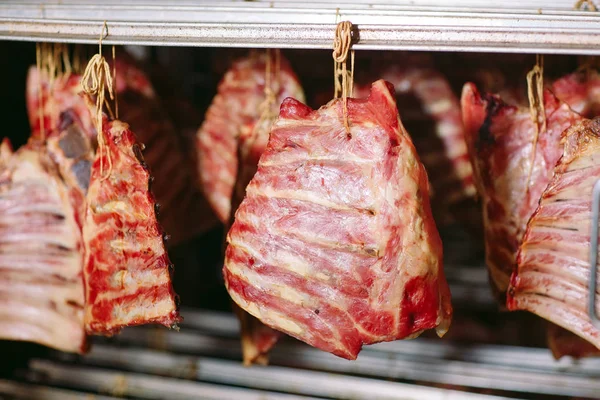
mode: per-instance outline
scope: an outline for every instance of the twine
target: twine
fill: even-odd
[[[353,93],[354,67],[354,50],[351,51],[351,64],[350,77],[347,68],[348,53],[350,52],[352,39],[352,23],[349,21],[344,21],[337,24],[333,45],[333,51],[332,55],[334,62],[334,98],[337,99],[341,94],[343,102],[343,121],[348,137],[352,137],[351,136],[348,118],[347,99],[348,95]]]
[[[100,170],[101,180],[107,179],[110,175],[112,171],[112,159],[107,151],[108,169],[106,176],[104,174],[103,156],[106,144],[104,134],[102,127],[103,119],[103,107],[105,106],[111,118],[115,118],[114,117],[105,94],[107,89],[111,100],[114,99],[114,83],[109,66],[102,54],[102,41],[108,34],[108,28],[105,20],[99,40],[99,51],[91,58],[86,67],[82,77],[81,84],[84,92],[91,96],[96,96],[95,107],[93,114],[97,131],[98,145],[100,157]],[[114,55],[114,46],[113,48],[113,57]]]
[[[534,166],[536,155],[539,135],[547,131],[547,122],[545,113],[544,100],[543,66],[544,60],[542,55],[536,55],[536,63],[532,69],[527,75],[527,86],[529,103],[530,115],[532,121],[534,125],[535,132],[533,146],[532,162],[527,179],[527,190],[529,190],[530,181]]]
[[[582,9],[594,12],[598,11],[597,7],[596,6],[592,0],[579,0],[575,3],[574,8],[574,10],[582,10]]]

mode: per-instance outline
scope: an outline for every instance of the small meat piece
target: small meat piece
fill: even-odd
[[[578,122],[582,117],[556,98],[549,90],[544,92],[544,103],[547,122],[547,131],[540,135],[534,157],[535,128],[528,108],[508,105],[497,96],[491,95],[481,96],[473,84],[468,83],[463,87],[462,100],[462,110],[467,142],[481,199],[485,226],[486,260],[495,293],[503,300],[508,287],[511,274],[516,264],[516,255],[528,221],[535,210],[541,195],[552,176],[552,170],[562,154],[559,143],[561,133],[572,124]]]
[[[268,365],[268,353],[275,345],[282,334],[265,325],[253,316],[242,309],[234,303],[233,305],[234,311],[237,316],[240,323],[240,329],[243,359],[244,365],[248,366],[253,364],[264,365]]]
[[[254,55],[235,62],[219,84],[218,92],[207,112],[203,123],[197,133],[198,172],[203,190],[219,219],[225,224],[230,219],[232,195],[238,169],[237,144],[242,128],[246,126],[253,126],[259,119],[262,112],[260,106],[265,99],[265,88],[266,54]],[[271,112],[275,114],[284,98],[291,97],[304,101],[304,94],[296,76],[286,60],[281,58],[279,72],[275,72],[276,67],[273,62],[273,89],[279,81],[279,89]]]
[[[562,134],[563,156],[553,170],[554,175],[545,189],[538,206],[530,220],[517,256],[517,268],[511,278],[507,301],[509,310],[528,310],[576,334],[600,349],[600,331],[593,326],[587,314],[589,275],[589,255],[592,188],[600,176],[600,118],[577,122]]]
[[[86,219],[83,229],[85,248],[84,276],[86,287],[85,323],[88,333],[111,334],[118,332],[121,327],[157,322],[170,328],[180,321],[170,275],[170,262],[163,243],[163,235],[155,216],[155,201],[149,189],[150,177],[141,153],[141,149],[128,125],[116,120],[103,123],[105,146],[97,151],[86,201]]]
[[[294,99],[286,99],[271,132],[267,147],[260,160],[258,171],[248,186],[245,198],[235,214],[235,221],[229,231],[224,270],[225,283],[230,295],[239,306],[266,324],[321,349],[348,359],[355,359],[362,345],[417,336],[424,330],[435,328],[441,336],[449,327],[451,316],[450,294],[442,268],[442,245],[430,211],[427,176],[410,140],[399,119],[392,86],[382,80],[375,82],[368,99],[348,99],[349,133],[344,128],[343,100],[337,99],[315,111]]]
[[[68,189],[61,180],[53,163],[43,149],[27,145],[12,155],[9,144],[5,140],[0,149],[0,249],[0,338],[14,340],[30,341],[64,351],[80,353],[86,349],[86,338],[83,321],[84,311],[84,287],[81,267],[83,259],[83,247],[80,229],[76,221],[76,212],[72,206]]]
[[[596,357],[600,355],[600,350],[596,347],[582,338],[552,323],[548,323],[547,334],[547,343],[553,355],[557,360],[564,356],[569,356],[578,359],[588,357]]]
[[[144,146],[144,157],[154,178],[153,192],[160,206],[159,221],[170,237],[168,244],[173,245],[184,242],[210,229],[216,222],[208,203],[202,194],[193,171],[194,166],[183,147],[183,139],[177,135],[177,131],[144,71],[136,65],[132,58],[124,53],[120,53],[116,60],[116,90],[118,98],[119,118],[129,124],[139,140]]]

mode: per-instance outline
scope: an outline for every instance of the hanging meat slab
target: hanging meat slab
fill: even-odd
[[[85,323],[88,333],[113,334],[122,327],[150,323],[158,323],[171,328],[180,320],[170,276],[170,262],[163,243],[163,235],[156,219],[155,202],[149,188],[150,176],[142,156],[141,149],[128,125],[117,120],[103,123],[105,146],[97,151],[86,201],[86,219],[83,230],[86,253],[84,272],[86,287]]]
[[[52,160],[46,154],[43,147],[27,145],[13,154],[5,140],[0,149],[0,257],[0,337],[4,339],[31,341],[68,352],[84,352],[86,345],[86,337],[83,323],[84,313],[84,287],[81,267],[83,259],[83,248],[80,228],[76,221],[76,212],[71,203],[68,189],[61,180]]]
[[[578,335],[600,349],[600,331],[592,325],[587,313],[589,274],[589,256],[592,188],[600,176],[600,119],[582,121],[570,127],[563,135],[564,152],[554,170],[554,175],[544,191],[538,206],[528,224],[517,258],[518,268],[512,275],[507,304],[509,310],[528,310]]]
[[[216,221],[210,210],[210,206],[202,195],[195,176],[192,172],[194,167],[183,148],[183,138],[179,137],[174,126],[144,71],[136,65],[131,57],[121,52],[116,59],[116,87],[119,118],[129,124],[139,140],[145,146],[144,157],[154,178],[153,191],[160,208],[159,221],[170,237],[168,244],[173,245],[184,242],[210,229]]]
[[[413,337],[425,330],[435,328],[441,336],[449,327],[451,316],[450,295],[442,267],[442,246],[430,210],[427,177],[408,135],[399,120],[392,85],[377,80],[368,99],[348,99],[349,134],[344,128],[343,101],[338,99],[315,111],[294,99],[286,99],[271,132],[268,144],[229,232],[224,271],[226,286],[234,301],[242,308],[268,325],[321,349],[348,359],[355,359],[363,344]]]
[[[238,169],[237,144],[242,127],[249,125],[253,126],[259,119],[262,111],[259,107],[265,99],[265,75],[267,58],[265,54],[254,54],[249,57],[237,61],[225,75],[218,88],[218,92],[207,112],[203,123],[197,133],[198,173],[204,193],[219,219],[224,223],[228,223],[230,217],[232,196]],[[281,58],[279,72],[275,72],[276,68],[273,62],[273,82],[279,82],[279,90],[276,94],[277,99],[274,103],[275,112],[285,97],[292,97],[304,102],[304,94],[296,76],[286,60]]]
[[[547,131],[540,136],[534,153],[535,129],[528,108],[508,105],[495,95],[481,95],[473,84],[467,83],[463,89],[461,102],[467,142],[482,203],[486,248],[486,261],[494,289],[499,298],[503,299],[508,288],[511,274],[516,265],[516,255],[529,219],[537,207],[538,202],[552,175],[552,171],[562,153],[559,143],[561,133],[572,124],[581,120],[581,116],[572,110],[548,91],[544,92],[544,104],[547,121]]]

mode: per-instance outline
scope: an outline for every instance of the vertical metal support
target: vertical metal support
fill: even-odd
[[[592,324],[599,328],[600,328],[600,319],[598,316],[596,309],[597,287],[598,257],[598,243],[599,225],[600,203],[600,180],[598,180],[593,187],[592,198],[592,206],[590,248],[590,274],[588,298],[588,311]]]

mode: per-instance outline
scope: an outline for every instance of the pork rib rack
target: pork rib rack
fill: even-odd
[[[103,129],[105,145],[96,152],[86,202],[86,218],[83,230],[85,249],[84,275],[86,286],[85,323],[88,333],[111,334],[116,332],[122,327],[150,323],[158,323],[170,327],[179,321],[179,317],[170,275],[170,263],[164,246],[162,232],[156,219],[155,202],[149,187],[150,176],[142,156],[142,151],[128,125],[116,120],[103,123]]]
[[[589,255],[592,188],[600,176],[600,118],[584,120],[566,130],[563,135],[564,151],[562,157],[554,169],[554,175],[544,191],[539,204],[528,224],[517,258],[518,268],[512,275],[507,304],[510,310],[528,310],[582,337],[600,349],[600,331],[592,325],[587,314],[589,270]]]
[[[268,325],[321,349],[348,359],[355,359],[362,345],[416,336],[425,329],[436,328],[440,336],[447,330],[451,317],[450,295],[442,267],[442,246],[430,211],[427,175],[399,118],[392,85],[381,80],[374,83],[368,99],[348,99],[349,133],[343,126],[343,101],[338,99],[315,111],[294,99],[286,99],[271,132],[268,144],[229,232],[224,271],[226,286],[234,301],[242,308]]]
[[[6,339],[32,341],[64,351],[82,352],[87,341],[83,325],[84,307],[84,286],[81,268],[83,258],[81,232],[76,220],[76,212],[71,203],[68,189],[61,180],[53,163],[43,149],[30,144],[13,153],[5,140],[0,149],[0,268],[0,337]]]
[[[207,112],[203,123],[197,132],[198,166],[198,173],[204,193],[222,223],[228,223],[230,219],[232,195],[238,170],[237,145],[240,134],[243,127],[252,126],[259,121],[261,113],[260,106],[265,99],[265,74],[267,58],[265,54],[255,54],[235,62],[219,84],[218,92]],[[273,77],[279,81],[279,91],[276,95],[277,99],[273,105],[276,111],[285,97],[292,97],[303,101],[304,95],[301,87],[287,60],[281,58],[279,73],[273,73]]]
[[[546,90],[544,94],[544,103],[547,122],[547,131],[540,135],[535,152],[535,128],[528,108],[508,105],[495,95],[480,95],[474,84],[468,83],[463,88],[462,107],[466,138],[482,203],[486,249],[486,260],[493,287],[498,296],[503,299],[508,288],[511,274],[516,265],[516,255],[528,221],[535,210],[541,195],[552,176],[552,170],[561,156],[560,137],[562,131],[583,118]]]

